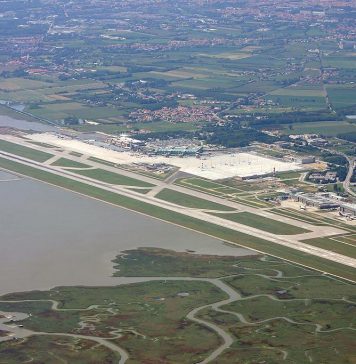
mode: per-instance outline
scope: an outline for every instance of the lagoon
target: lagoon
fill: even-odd
[[[6,293],[39,289],[47,289],[57,286],[84,285],[114,285],[127,280],[112,276],[113,270],[112,259],[122,251],[139,247],[157,247],[182,251],[191,250],[197,253],[240,256],[254,254],[249,250],[225,244],[217,239],[158,220],[141,214],[117,207],[40,182],[26,178],[9,178],[9,173],[2,172],[2,177],[0,184],[0,295]]]

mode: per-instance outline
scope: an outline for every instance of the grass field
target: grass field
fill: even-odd
[[[245,225],[258,229],[272,233],[280,235],[292,235],[305,233],[309,231],[298,227],[275,220],[247,212],[239,212],[241,213],[227,214],[223,214],[211,213],[215,216],[232,221]]]
[[[12,143],[4,140],[0,140],[0,150],[6,152],[13,154],[39,162],[44,162],[50,158],[54,156],[53,155],[45,152],[40,151],[27,147],[17,144]]]
[[[111,184],[122,185],[141,187],[153,187],[153,185],[133,178],[128,177],[115,173],[101,169],[91,169],[89,170],[76,171],[76,173],[94,179]]]
[[[311,216],[304,214],[302,214],[297,211],[293,211],[286,209],[280,209],[274,208],[270,210],[272,211],[271,212],[284,216],[290,217],[298,220],[310,223],[316,225],[326,225],[326,223]]]
[[[55,185],[76,192],[119,206],[155,217],[205,234],[249,248],[250,248],[297,263],[311,267],[315,269],[349,279],[356,281],[356,269],[318,257],[276,244],[261,238],[258,238],[193,218],[149,204],[145,203],[117,194],[113,193],[79,182],[44,171],[2,158],[0,158],[0,167]]]
[[[352,244],[346,243],[347,244],[337,241],[339,237],[335,237],[336,241],[332,238],[317,238],[305,240],[303,242],[307,244],[319,247],[328,250],[333,251],[337,253],[351,257],[355,259],[356,259],[356,245],[352,247]]]
[[[55,146],[50,144],[39,142],[33,141],[29,141],[29,143],[35,145],[46,148],[58,148]]]
[[[189,195],[169,189],[164,189],[158,193],[155,197],[159,199],[174,203],[183,206],[191,208],[204,209],[210,210],[233,211],[234,209],[227,206],[216,203],[206,200]]]
[[[355,124],[345,121],[322,121],[318,122],[298,123],[292,123],[292,130],[286,127],[281,131],[285,134],[309,134],[307,133],[314,134],[312,133],[319,134],[326,136],[336,136],[342,133],[346,133],[354,131],[356,127]]]
[[[57,166],[67,168],[87,168],[91,167],[89,165],[78,162],[65,158],[61,158],[59,159],[53,163],[52,164],[53,166]]]

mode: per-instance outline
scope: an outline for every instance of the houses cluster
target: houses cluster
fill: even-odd
[[[169,107],[164,107],[158,110],[140,109],[131,113],[130,114],[130,118],[136,121],[141,122],[149,122],[158,120],[162,120],[173,123],[183,123],[202,122],[200,121],[209,122],[218,122],[220,119],[215,113],[216,110],[206,106],[189,107],[181,106],[171,108]]]

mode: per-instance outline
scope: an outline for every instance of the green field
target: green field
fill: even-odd
[[[292,130],[286,127],[281,131],[285,134],[319,134],[330,137],[339,135],[340,134],[355,131],[356,125],[353,123],[345,121],[321,121],[319,122],[297,123],[292,123]]]
[[[155,197],[159,199],[163,200],[183,206],[190,208],[205,209],[210,210],[233,211],[234,209],[230,207],[216,203],[189,195],[169,189],[164,189],[158,193]]]
[[[352,258],[356,259],[356,246],[352,246],[347,244],[344,244],[335,240],[332,238],[315,238],[313,239],[303,240],[304,243],[335,252],[344,255],[348,256]],[[339,237],[335,237],[336,240]]]
[[[67,168],[87,168],[91,167],[89,165],[78,162],[65,158],[61,158],[59,159],[53,163],[52,164],[53,166],[57,166]]]
[[[239,212],[241,213],[227,214],[223,214],[211,213],[215,216],[245,225],[258,229],[272,233],[280,235],[292,235],[305,233],[310,231],[305,229],[278,221],[273,219],[247,212]]]
[[[153,185],[139,180],[115,173],[101,169],[91,169],[89,170],[76,171],[76,173],[84,176],[104,182],[112,184],[132,186],[141,187],[153,187]]]
[[[73,151],[68,154],[78,157],[82,157],[84,155],[82,153],[78,153],[78,152]]]
[[[27,147],[17,144],[9,142],[4,140],[0,140],[0,150],[8,153],[15,154],[19,156],[33,160],[39,162],[44,162],[50,158],[54,156],[53,155],[45,152],[40,151]]]

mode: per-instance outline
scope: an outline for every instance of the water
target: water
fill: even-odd
[[[22,130],[30,130],[38,132],[49,132],[58,130],[55,127],[37,122],[31,122],[24,120],[19,119],[15,119],[15,118],[3,115],[0,115],[0,127],[10,127]]]
[[[0,182],[5,182],[14,180],[18,180],[22,178],[23,177],[20,177],[11,173],[1,170],[0,171]],[[0,205],[1,207],[1,202]]]
[[[111,277],[113,270],[111,260],[121,251],[146,246],[173,249],[178,251],[193,250],[200,253],[224,255],[241,255],[252,254],[248,250],[225,245],[218,240],[145,216],[42,183],[28,179],[20,179],[15,181],[0,182],[0,295],[11,292],[50,288],[62,285],[102,285],[119,284],[120,278]]]

